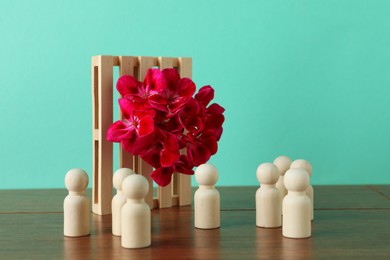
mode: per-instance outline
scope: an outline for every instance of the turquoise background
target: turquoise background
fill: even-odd
[[[285,154],[295,159],[302,158],[310,160],[313,166],[312,184],[389,184],[390,111],[390,1],[318,1],[166,1],[80,1],[76,0],[58,1],[2,1],[0,8],[0,189],[27,188],[64,188],[64,175],[70,168],[79,167],[86,169],[91,177],[92,160],[91,149],[91,88],[90,65],[92,55],[189,56],[193,58],[193,78],[198,88],[209,83],[216,89],[216,101],[226,108],[226,122],[218,153],[211,161],[220,171],[219,185],[259,185],[254,174],[258,164],[273,160],[277,155]]]

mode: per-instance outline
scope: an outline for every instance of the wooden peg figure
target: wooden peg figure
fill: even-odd
[[[114,173],[113,178],[113,183],[114,187],[117,191],[116,195],[113,197],[112,202],[112,231],[113,235],[120,236],[121,236],[121,210],[123,206],[126,202],[126,197],[123,195],[122,190],[122,183],[125,178],[130,175],[135,174],[131,169],[127,168],[120,168]]]
[[[122,187],[122,191],[127,200],[121,211],[121,243],[122,247],[135,249],[147,247],[151,245],[151,215],[149,205],[144,201],[149,189],[148,181],[141,175],[133,174],[128,176],[123,180]]]
[[[290,167],[291,169],[300,168],[305,169],[309,175],[309,178],[311,178],[312,174],[312,165],[307,160],[299,159],[294,161],[293,161]],[[311,201],[311,208],[312,206],[311,213],[311,220],[315,219],[314,218],[314,190],[311,184],[309,183],[306,193],[309,197]]]
[[[220,196],[219,191],[214,187],[218,179],[218,172],[216,168],[212,165],[208,164],[203,164],[198,166],[195,172],[195,178],[199,185],[199,189],[195,192],[194,199],[194,224],[196,228],[203,229],[214,229],[220,227]]]
[[[261,185],[256,194],[256,224],[258,227],[271,228],[280,227],[282,223],[281,214],[282,208],[280,191],[276,187],[275,185],[279,178],[279,169],[272,163],[262,163],[257,169],[256,174],[257,178]]]
[[[288,192],[283,201],[283,226],[282,230],[283,236],[291,238],[306,238],[311,236],[311,203],[310,198],[306,195],[306,190],[310,182],[308,173],[303,169],[298,168],[294,169],[291,169],[287,171],[284,178],[284,182]]]
[[[90,234],[90,204],[89,199],[85,196],[85,191],[88,185],[88,175],[84,170],[80,169],[72,169],[68,171],[65,177],[65,185],[69,192],[64,201],[64,235],[70,237],[74,237],[85,236]]]
[[[280,191],[281,197],[281,206],[284,197],[287,193],[287,190],[284,185],[284,176],[287,170],[289,169],[292,162],[292,160],[288,157],[283,155],[278,157],[272,162],[278,167],[280,174],[279,178],[276,184],[276,188]]]

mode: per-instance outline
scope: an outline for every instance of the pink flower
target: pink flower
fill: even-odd
[[[124,97],[132,101],[136,110],[141,110],[147,108],[154,108],[158,110],[164,111],[168,111],[167,106],[167,101],[164,95],[167,87],[167,82],[163,74],[160,70],[156,69],[148,69],[144,82],[142,83],[138,81],[131,76],[126,75],[122,76],[118,79],[117,85],[117,89],[120,94]]]
[[[218,143],[223,131],[222,125],[224,121],[224,108],[215,103],[209,105],[214,97],[214,89],[208,85],[203,87],[195,94],[196,86],[190,78],[181,78],[178,72],[173,68],[161,70],[155,69],[149,69],[143,82],[137,80],[131,76],[121,76],[117,83],[117,89],[122,96],[119,101],[123,119],[112,124],[107,133],[107,140],[114,142],[120,142],[125,150],[135,155],[139,155],[143,160],[156,169],[150,175],[158,185],[165,186],[169,184],[173,173],[194,174],[193,167],[207,162],[218,150]]]
[[[170,112],[174,114],[182,108],[192,96],[195,93],[196,87],[194,83],[191,79],[187,78],[180,78],[179,74],[176,69],[169,68],[162,71],[166,79],[168,84],[167,93],[168,107]]]
[[[125,150],[131,153],[133,152],[133,145],[137,137],[142,137],[147,135],[153,132],[154,128],[154,120],[153,122],[154,111],[152,110],[139,111],[134,109],[133,103],[129,100],[125,98],[118,99],[123,118],[123,120],[118,120],[112,125],[110,127],[107,132],[107,140],[114,142],[121,142]]]

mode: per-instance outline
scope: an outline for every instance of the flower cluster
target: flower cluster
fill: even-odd
[[[150,175],[159,186],[165,186],[170,183],[172,174],[176,172],[184,174],[194,174],[193,167],[207,162],[211,156],[217,152],[219,140],[222,134],[222,125],[224,121],[224,108],[215,103],[209,104],[214,97],[214,89],[210,86],[203,86],[195,95],[196,87],[193,81],[188,78],[181,78],[178,72],[172,68],[162,70],[156,69],[149,69],[143,82],[138,81],[133,77],[128,75],[122,76],[118,79],[116,87],[122,97],[118,101],[123,118],[112,124],[107,133],[107,140],[121,143],[124,150],[134,155],[138,155],[155,169]]]

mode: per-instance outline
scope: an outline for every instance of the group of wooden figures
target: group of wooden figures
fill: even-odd
[[[311,236],[311,222],[314,218],[313,201],[313,188],[310,184],[310,178],[312,174],[312,166],[308,161],[301,159],[293,161],[288,156],[280,156],[275,159],[273,163],[264,163],[259,165],[256,173],[260,186],[256,193],[256,223],[257,227],[270,228],[282,227],[282,232],[283,236],[291,238],[306,238]]]
[[[311,168],[310,163],[304,160],[297,160],[293,162],[287,156],[280,156],[272,163],[263,163],[257,169],[256,175],[261,185],[256,194],[256,226],[266,228],[273,228],[283,226],[283,235],[292,238],[303,238],[311,236],[311,221],[313,217],[313,189],[310,184]],[[121,237],[121,245],[125,248],[143,248],[151,245],[151,216],[150,209],[145,199],[149,189],[149,184],[144,176],[136,174],[129,168],[120,168],[113,174],[113,185],[117,192],[112,201],[112,234]],[[86,236],[90,234],[90,205],[89,200],[85,195],[85,191],[88,185],[88,175],[84,170],[76,168],[68,171],[65,177],[65,185],[69,192],[64,201],[64,235],[70,237]],[[218,171],[212,164],[202,164],[195,170],[195,180],[200,184],[194,195],[194,227],[201,229],[214,229],[220,227],[220,195],[215,186],[218,179]]]
[[[125,248],[143,248],[151,245],[151,216],[150,209],[145,199],[149,189],[149,185],[145,177],[134,173],[130,168],[121,168],[116,171],[113,176],[113,185],[117,192],[112,201],[112,233],[116,236],[121,236],[121,245]],[[88,185],[88,175],[83,169],[72,169],[66,174],[65,181],[65,185],[69,192],[68,196],[64,199],[64,236],[73,237],[85,236],[90,234],[90,209],[89,200],[85,195],[85,191]],[[220,227],[220,196],[218,190],[214,188],[219,176],[216,168],[209,164],[203,164],[198,167],[195,173],[195,178],[199,185],[199,189],[195,192],[194,199],[194,224],[196,228],[203,229],[212,229]]]

